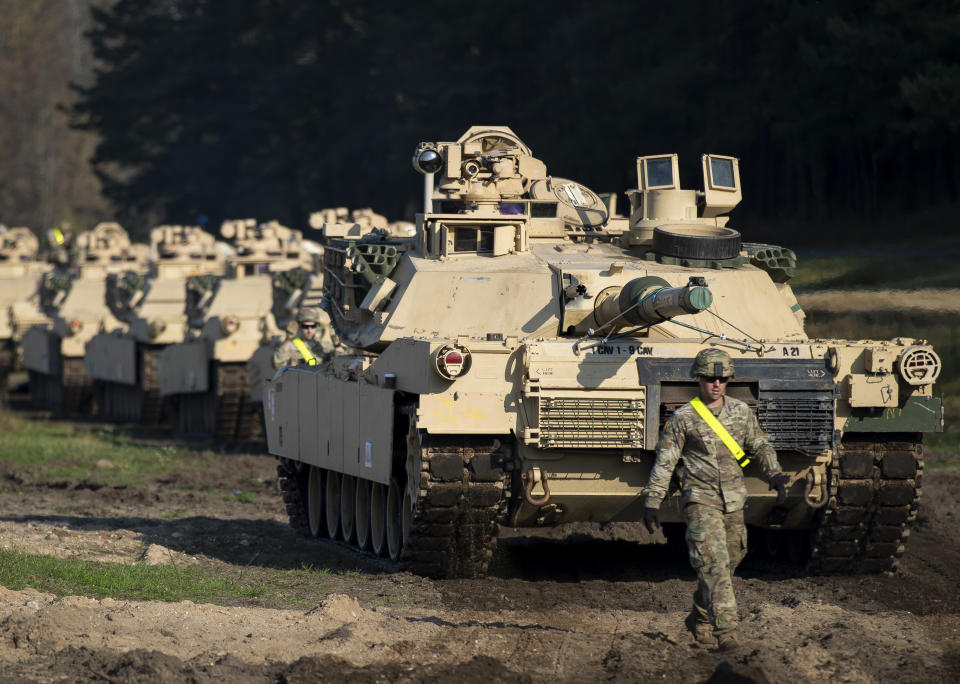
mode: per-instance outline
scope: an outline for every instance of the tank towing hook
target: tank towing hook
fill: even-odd
[[[819,471],[815,468],[811,468],[806,474],[803,498],[804,502],[812,509],[817,510],[825,506],[829,498],[825,479]],[[811,499],[811,495],[816,487],[820,492],[818,499]]]
[[[523,495],[526,502],[531,505],[537,507],[545,505],[550,500],[550,493],[548,481],[548,472],[535,466],[522,473],[524,484]],[[543,491],[543,496],[534,496],[532,492],[537,483],[541,484]]]

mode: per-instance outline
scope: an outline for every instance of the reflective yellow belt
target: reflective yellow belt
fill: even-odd
[[[699,397],[695,397],[690,403],[700,416],[720,439],[723,443],[733,455],[741,467],[744,468],[750,463],[751,458],[745,458],[745,453],[741,447],[725,428],[703,403]]]
[[[317,360],[303,341],[303,340],[298,337],[293,340],[293,341],[299,352],[305,361],[307,365],[314,366],[318,364]]]

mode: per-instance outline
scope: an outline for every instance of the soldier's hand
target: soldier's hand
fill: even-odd
[[[648,532],[652,534],[659,530],[661,526],[659,513],[659,509],[655,508],[644,508],[643,522]]]
[[[787,488],[790,482],[790,477],[782,473],[778,473],[770,478],[769,484],[770,490],[777,490],[777,504],[781,504],[786,501],[787,493]]]

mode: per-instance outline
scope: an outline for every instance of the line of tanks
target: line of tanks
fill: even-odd
[[[93,415],[112,421],[171,427],[178,436],[211,436],[221,443],[262,442],[261,392],[264,380],[273,374],[272,349],[286,337],[300,307],[321,305],[321,246],[275,221],[262,223],[249,219],[223,222],[220,241],[197,226],[159,226],[151,231],[149,245],[131,243],[128,234],[117,223],[103,223],[74,237],[57,230],[48,234],[49,247],[41,257],[39,240],[28,228],[0,229],[0,288],[3,300],[0,304],[0,379],[5,389],[10,370],[18,363],[28,372],[32,405],[59,415]],[[331,209],[316,213],[384,230],[399,226],[370,210]]]
[[[617,213],[616,195],[598,195],[580,182],[547,174],[546,165],[506,126],[473,126],[456,141],[419,143],[412,162],[425,179],[424,208],[413,226],[391,226],[371,212],[323,211],[310,217],[321,244],[314,249],[295,231],[241,221],[224,225],[224,236],[236,240],[231,252],[194,227],[155,229],[149,255],[144,256],[115,228],[99,227],[80,244],[69,277],[52,265],[20,266],[43,283],[18,320],[50,316],[23,336],[25,365],[38,398],[62,409],[94,404],[109,418],[155,421],[164,406],[178,432],[212,434],[222,441],[255,438],[262,406],[267,452],[278,459],[279,482],[291,524],[307,536],[340,539],[399,567],[442,578],[484,574],[501,526],[532,527],[579,521],[637,522],[659,432],[673,411],[697,394],[691,361],[703,348],[720,347],[733,356],[737,375],[727,392],[751,405],[792,482],[784,505],[750,469],[747,475],[750,544],[807,564],[810,572],[877,572],[895,569],[918,509],[923,469],[922,434],[943,430],[942,403],[932,390],[942,363],[927,341],[905,337],[886,341],[809,339],[790,284],[797,258],[785,247],[744,242],[726,216],[742,199],[738,160],[721,154],[701,156],[702,190],[682,189],[677,154],[638,157],[628,216]],[[296,305],[321,303],[341,344],[329,364],[270,369],[266,350],[279,339]],[[679,494],[673,490],[660,511],[667,537],[683,538]]]

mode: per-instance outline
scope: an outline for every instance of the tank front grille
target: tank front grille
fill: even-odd
[[[639,398],[540,397],[539,434],[541,448],[643,448],[644,401]]]
[[[773,398],[760,396],[757,406],[757,418],[763,430],[768,434],[776,450],[795,450],[810,454],[820,454],[828,452],[833,447],[834,419],[834,403],[832,399],[820,398]]]

